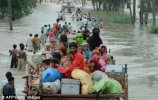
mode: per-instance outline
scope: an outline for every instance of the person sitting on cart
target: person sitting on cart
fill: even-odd
[[[69,45],[70,52],[72,55],[72,60],[71,65],[66,68],[64,72],[65,73],[72,73],[70,72],[77,68],[78,69],[79,69],[83,70],[85,65],[84,62],[84,56],[78,51],[77,50],[78,46],[77,43],[73,42],[72,41]]]
[[[71,78],[71,72],[75,69],[79,69],[84,70],[85,65],[84,61],[84,57],[78,50],[77,51],[78,47],[77,43],[73,42],[72,41],[69,45],[70,53],[72,56],[71,58],[72,62],[71,60],[71,65],[66,67],[66,68],[63,67],[58,64],[59,65],[56,65],[59,72],[63,73],[64,77],[67,78]]]
[[[44,59],[42,62],[42,71],[46,70],[50,65],[50,59]]]

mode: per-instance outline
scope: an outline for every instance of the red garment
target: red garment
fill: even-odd
[[[55,36],[55,31],[59,29],[59,23],[58,22],[51,28],[49,36],[50,40]]]
[[[94,61],[95,65],[95,69],[93,70],[100,70],[101,66],[99,63],[99,59],[91,58],[88,62],[88,64],[93,63]]]
[[[55,27],[51,28],[49,36],[50,41],[54,36],[54,28]]]
[[[83,70],[85,65],[84,63],[84,59],[83,55],[79,52],[78,51],[74,54],[73,54],[72,58],[72,62],[70,66],[66,69],[64,73],[68,73],[75,69],[79,69]]]
[[[60,66],[60,67],[57,68],[57,70],[61,73],[62,73],[65,78],[71,78],[71,75],[68,73],[64,73],[66,69]]]

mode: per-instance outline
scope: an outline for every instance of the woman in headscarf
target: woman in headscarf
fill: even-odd
[[[99,45],[103,43],[102,40],[99,35],[100,33],[100,29],[98,28],[94,28],[93,31],[93,35],[91,36],[90,37],[87,42],[88,42],[89,46],[90,46],[90,50],[93,51],[95,49],[97,49],[95,48],[101,46]]]
[[[78,45],[82,45],[85,41],[83,39],[83,34],[81,33],[77,33],[76,36],[76,42]]]
[[[56,35],[59,29],[59,19],[57,19],[56,22],[50,30],[50,33],[49,36],[51,42],[52,38],[53,40]]]
[[[59,47],[66,47],[67,49],[68,45],[68,38],[66,34],[61,34],[59,38]]]
[[[101,59],[103,59],[106,63],[107,64],[115,64],[115,62],[114,58],[111,54],[107,54],[107,49],[106,45],[102,44],[99,46],[99,51],[101,54]]]
[[[97,70],[105,71],[106,63],[102,58],[101,60],[101,55],[99,51],[97,50],[93,50],[92,55],[92,57],[89,61],[88,59],[88,66],[92,73],[93,72]]]
[[[106,45],[102,44],[99,46],[99,52],[101,53],[101,57],[104,61],[105,59],[106,61],[107,49]]]

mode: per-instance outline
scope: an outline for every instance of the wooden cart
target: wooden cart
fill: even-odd
[[[39,91],[38,96],[40,96],[40,99],[45,100],[128,100],[128,75],[124,74],[124,76],[122,76],[122,80],[120,77],[118,81],[121,83],[123,90],[124,93],[122,94],[98,94],[82,95],[83,94],[75,95],[67,95],[63,94],[65,95],[61,94],[43,94],[42,89],[42,84],[39,84]],[[34,92],[30,90],[29,90],[27,94],[29,96],[33,94],[34,94]],[[28,78],[30,77],[25,77],[28,83]]]

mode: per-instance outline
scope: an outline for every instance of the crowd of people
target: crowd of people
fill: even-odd
[[[80,72],[86,73],[86,75],[90,75],[92,73],[96,71],[105,72],[107,64],[115,64],[115,61],[112,55],[108,54],[106,45],[104,45],[102,40],[100,37],[100,30],[98,27],[94,27],[91,33],[88,27],[90,27],[87,23],[83,23],[83,21],[81,20],[86,18],[84,16],[80,16],[80,20],[77,19],[79,14],[73,18],[76,19],[77,24],[78,23],[82,23],[78,25],[79,29],[75,30],[74,31],[72,26],[70,22],[65,22],[62,27],[61,23],[60,25],[61,15],[60,18],[58,14],[57,18],[58,18],[50,30],[50,31],[49,35],[44,33],[46,38],[44,39],[46,48],[42,55],[44,56],[43,60],[42,61],[42,68],[41,72],[37,72],[42,74],[41,78],[44,88],[46,83],[51,82],[56,82],[63,78],[76,78],[72,74],[73,71],[77,69]],[[73,35],[76,37],[69,40],[68,35]],[[58,93],[58,91],[53,91],[53,93]],[[89,92],[83,92],[83,94],[87,94]],[[48,42],[50,43],[46,43],[46,42]],[[37,71],[39,70],[34,70]]]
[[[43,55],[41,67],[37,65],[34,70],[33,74],[37,74],[41,73],[42,75],[41,79],[42,83],[49,82],[54,82],[62,78],[75,78],[75,75],[72,75],[72,72],[77,69],[78,73],[82,72],[89,76],[92,72],[98,71],[105,72],[107,64],[115,64],[115,62],[114,57],[106,52],[108,51],[106,45],[104,45],[102,40],[100,37],[100,30],[98,26],[97,27],[92,24],[91,23],[91,19],[86,16],[82,15],[80,9],[77,9],[74,16],[74,14],[72,14],[72,21],[76,20],[78,29],[73,29],[71,22],[66,22],[65,18],[66,19],[64,14],[58,14],[56,22],[51,26],[50,24],[46,25],[44,25],[41,29],[41,33],[40,37],[36,33],[33,38],[31,33],[30,35],[29,33],[29,39],[28,37],[26,44],[27,50],[28,52],[32,52],[35,54],[39,52],[37,51],[42,51],[42,55]],[[25,71],[26,63],[29,64],[29,62],[27,59],[26,51],[24,51],[25,47],[25,45],[21,43],[19,46],[20,46],[20,50],[16,50],[17,46],[16,44],[13,45],[13,49],[9,50],[11,57],[12,55],[11,64],[11,68],[16,67],[14,68],[18,68],[19,71]],[[13,77],[9,78],[8,77],[8,82],[11,82],[15,79]],[[75,38],[70,39],[69,40],[68,35],[74,35]],[[62,27],[60,23],[60,21],[65,21],[65,22]],[[28,93],[28,87],[27,89],[26,87],[24,92]],[[83,94],[87,94],[89,92],[83,92]],[[7,89],[7,86],[2,87]],[[41,68],[43,70],[38,70]],[[5,95],[7,94],[2,93]],[[58,93],[58,91],[55,92]]]

